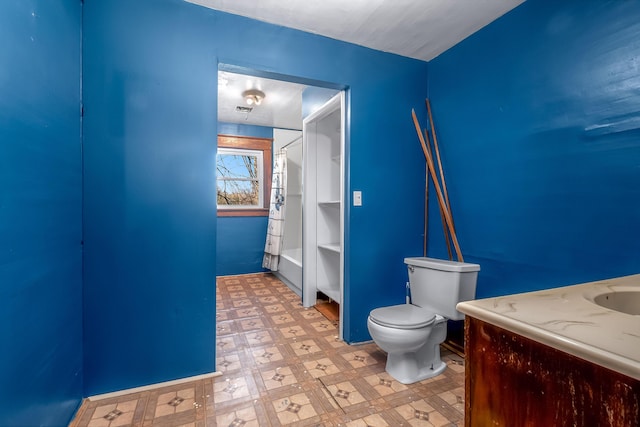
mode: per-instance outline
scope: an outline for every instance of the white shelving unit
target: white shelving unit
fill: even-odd
[[[344,96],[341,92],[303,121],[303,139],[304,143],[303,156],[304,190],[303,195],[303,266],[303,306],[308,307],[315,305],[318,291],[340,304],[343,299],[343,287],[344,265],[343,257],[344,179],[343,175],[344,165]]]

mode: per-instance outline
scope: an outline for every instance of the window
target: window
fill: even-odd
[[[268,209],[271,174],[271,150],[272,140],[261,138],[237,137],[220,135],[218,139],[218,151],[216,160],[217,198],[218,216],[268,216]]]
[[[262,152],[254,150],[232,149],[219,148],[217,156],[217,203],[219,209],[232,208],[263,208],[263,178],[260,173],[263,169]]]

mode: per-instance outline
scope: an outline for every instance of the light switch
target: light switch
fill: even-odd
[[[353,206],[362,206],[362,192],[360,191],[353,191]]]

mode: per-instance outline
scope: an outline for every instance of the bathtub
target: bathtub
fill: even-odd
[[[295,249],[285,249],[281,254],[278,267],[278,270],[273,273],[293,291],[301,297],[302,281],[302,248],[297,248]]]

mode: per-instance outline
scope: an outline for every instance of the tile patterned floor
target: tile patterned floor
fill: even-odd
[[[217,308],[217,370],[223,372],[221,376],[98,401],[84,401],[71,427],[162,426],[224,427],[312,426],[376,427],[381,426],[457,426],[463,423],[464,399],[464,360],[443,348],[442,355],[449,367],[441,376],[410,385],[403,385],[391,378],[384,370],[386,356],[374,343],[350,346],[338,339],[337,323],[329,321],[314,308],[306,309],[301,306],[299,297],[271,274],[218,277]]]

